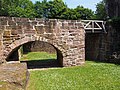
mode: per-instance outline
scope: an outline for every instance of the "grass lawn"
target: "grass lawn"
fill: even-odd
[[[120,90],[120,67],[119,65],[104,63],[98,63],[90,61],[86,61],[86,64],[82,66],[71,67],[67,68],[62,68],[52,69],[42,70],[30,71],[30,78],[27,90]],[[35,55],[30,55],[31,57]]]
[[[56,54],[50,54],[46,52],[30,52],[26,54],[25,54],[21,57],[21,61],[29,60],[27,61],[32,60],[41,60],[52,59],[56,59],[57,58]]]
[[[28,69],[33,69],[43,68],[47,67],[45,68],[49,67],[53,67],[58,66],[57,62],[57,58],[56,54],[52,54],[45,52],[30,52],[26,54],[22,54],[24,55],[22,56],[20,61],[24,63],[24,62],[28,64],[27,65]]]

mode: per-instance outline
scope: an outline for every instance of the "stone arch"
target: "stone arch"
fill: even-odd
[[[47,43],[54,47],[56,51],[57,56],[57,60],[61,67],[62,65],[63,67],[63,56],[64,52],[63,54],[64,50],[65,49],[61,49],[63,48],[59,46],[55,43],[56,42],[52,43],[52,40],[49,40],[45,38],[41,37],[39,37],[39,40],[37,37],[33,36],[28,36],[21,39],[17,40],[15,40],[11,45],[7,46],[10,48],[8,52],[8,50],[3,50],[7,52],[5,56],[5,60],[8,61],[7,59],[11,56],[12,53],[16,50],[22,45],[29,42],[38,41],[42,41]],[[4,53],[5,53],[5,52],[4,51]]]
[[[46,20],[37,18],[30,19],[28,18],[6,17],[0,17],[1,23],[2,26],[0,28],[2,32],[0,34],[1,40],[0,47],[2,47],[0,51],[0,64],[7,61],[4,60],[7,58],[7,57],[15,48],[20,46],[21,45],[30,41],[40,40],[41,41],[47,42],[51,44],[55,47],[62,53],[63,57],[63,66],[75,66],[80,65],[85,63],[85,31],[82,24],[80,20],[64,20],[50,19]]]

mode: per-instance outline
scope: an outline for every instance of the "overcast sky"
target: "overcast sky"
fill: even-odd
[[[93,10],[94,12],[96,10],[96,6],[95,5],[99,2],[103,0],[63,0],[68,6],[70,8],[74,8],[79,5],[81,5],[87,8],[89,8]],[[41,0],[30,0],[34,2],[32,3],[35,3],[35,1],[43,1]]]

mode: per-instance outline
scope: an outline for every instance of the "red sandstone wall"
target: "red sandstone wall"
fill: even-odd
[[[7,61],[6,60],[6,59],[15,49],[24,44],[29,42],[36,41],[40,41],[47,42],[53,45],[57,50],[57,60],[62,63],[62,66],[73,66],[80,65],[84,63],[85,63],[85,32],[82,24],[80,20],[57,20],[55,19],[45,20],[37,18],[32,19],[26,18],[7,17],[0,17],[0,29],[1,31],[0,35],[2,36],[1,45],[3,49],[3,51],[1,50],[3,53],[0,58],[1,58],[0,62],[1,64],[1,60]]]
[[[23,45],[24,52],[45,52],[52,53],[56,53],[56,52],[55,48],[51,45],[45,42],[37,41],[33,42],[30,42],[26,44]]]

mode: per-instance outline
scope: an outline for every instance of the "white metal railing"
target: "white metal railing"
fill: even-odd
[[[106,22],[101,20],[81,20],[82,24],[84,25],[84,29],[87,30],[92,30],[93,33],[98,30],[102,30],[101,31],[103,30],[106,34],[105,26]]]

